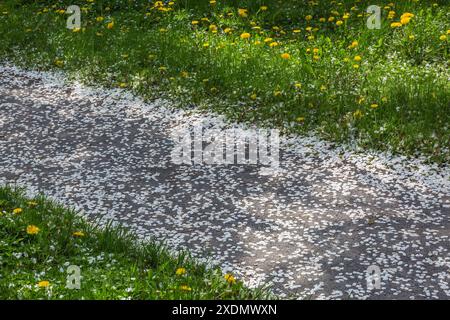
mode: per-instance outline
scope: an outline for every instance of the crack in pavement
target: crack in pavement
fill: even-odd
[[[0,66],[0,184],[10,183],[28,187],[31,193],[41,192],[78,209],[90,219],[102,217],[102,221],[112,220],[132,229],[139,237],[163,240],[174,250],[187,249],[200,260],[220,265],[225,272],[231,271],[240,277],[250,286],[270,284],[274,293],[289,298],[340,299],[450,298],[450,177],[450,167],[425,164],[419,159],[413,160],[372,152],[356,153],[343,146],[335,148],[315,137],[280,137],[280,170],[270,170],[260,165],[239,164],[231,165],[178,165],[170,157],[175,144],[171,131],[189,124],[223,130],[230,127],[245,128],[242,124],[229,124],[221,116],[173,109],[168,101],[162,100],[146,103],[123,90],[86,87],[75,82],[67,82],[61,73],[25,71],[12,66]],[[367,269],[372,265],[380,268],[381,289],[367,287]]]

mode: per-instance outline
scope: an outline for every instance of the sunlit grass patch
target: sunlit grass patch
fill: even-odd
[[[409,155],[424,155],[435,161],[446,162],[450,161],[450,67],[450,4],[446,1],[381,1],[381,30],[371,30],[366,27],[367,16],[366,9],[373,1],[275,1],[169,1],[114,1],[107,0],[81,3],[82,27],[75,32],[65,27],[67,16],[63,11],[71,1],[42,1],[37,4],[33,1],[22,1],[26,6],[8,0],[2,7],[0,18],[0,56],[21,65],[45,69],[62,69],[86,81],[129,89],[149,99],[166,94],[182,107],[194,103],[225,114],[232,120],[255,122],[281,128],[285,131],[300,133],[314,132],[331,141],[355,143],[369,149],[386,150]]]

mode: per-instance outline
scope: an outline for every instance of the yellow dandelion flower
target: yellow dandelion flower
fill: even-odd
[[[80,231],[75,231],[77,232],[74,232],[71,234],[75,237],[83,237],[85,236],[84,232]]]
[[[359,62],[362,60],[362,57],[358,55],[357,54],[354,58],[354,61]]]
[[[23,209],[22,211],[22,208],[15,208],[13,211],[14,214],[18,214],[22,213]]]
[[[398,28],[402,26],[402,23],[400,22],[394,22],[390,24],[391,28]]]
[[[406,24],[410,23],[411,19],[410,17],[404,17],[402,18],[401,18],[400,22],[402,25],[406,25]]]
[[[344,22],[342,20],[338,20],[336,23],[337,26],[339,26],[343,25]]]
[[[50,282],[45,280],[43,281],[38,282],[38,284],[37,284],[39,288],[45,288],[49,286],[50,284]]]
[[[446,41],[447,40],[447,36],[446,35],[442,35],[438,38],[442,41]]]
[[[209,30],[214,33],[215,32],[217,32],[217,28],[218,29],[216,25],[212,24],[209,26]]]
[[[37,234],[40,230],[37,226],[33,225],[28,225],[26,229],[27,234],[33,235]]]
[[[192,291],[192,288],[186,285],[182,285],[181,287],[180,285],[180,290],[188,292]]]
[[[361,118],[363,115],[362,111],[358,109],[353,113],[353,117],[356,118]]]
[[[224,275],[225,280],[230,284],[232,284],[236,283],[236,279],[235,278],[232,274],[228,273]]]
[[[414,14],[407,12],[401,15],[401,19],[404,18],[413,18],[414,16]]]
[[[244,39],[249,39],[251,36],[251,34],[246,32],[245,32],[241,34],[240,37],[240,38],[246,40]]]
[[[181,267],[177,269],[176,270],[176,275],[180,275],[178,276],[186,274],[186,269]]]
[[[291,57],[292,56],[288,53],[283,53],[282,55],[281,53],[281,58],[285,59],[286,60],[290,59]]]
[[[239,16],[243,17],[247,17],[248,15],[248,11],[247,9],[239,8],[238,11]]]
[[[107,24],[107,29],[108,29],[110,30],[114,28],[114,22],[112,21]]]
[[[379,107],[379,105],[375,103],[374,103],[370,105],[370,108],[375,109]]]
[[[351,45],[350,44],[348,48],[351,49],[356,48],[359,44],[359,42],[355,40],[355,41],[352,42]]]

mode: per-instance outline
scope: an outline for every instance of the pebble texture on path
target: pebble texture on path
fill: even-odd
[[[102,217],[130,227],[140,236],[165,240],[170,247],[176,249],[186,248],[200,259],[207,259],[238,275],[250,286],[270,283],[275,293],[287,298],[338,299],[359,298],[450,298],[450,169],[378,154],[358,154],[342,149],[332,149],[328,144],[313,137],[281,138],[280,170],[272,170],[255,165],[176,165],[171,159],[174,142],[171,135],[173,129],[188,124],[196,124],[219,129],[228,126],[221,117],[173,110],[165,100],[147,104],[124,91],[88,88],[76,83],[65,83],[62,74],[23,71],[11,66],[0,66],[0,184],[13,183],[26,187],[33,193],[40,191],[78,209],[91,218]],[[366,269],[373,265],[381,269],[381,289],[367,289]]]

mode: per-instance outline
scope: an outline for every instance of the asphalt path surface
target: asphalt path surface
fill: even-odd
[[[425,299],[450,297],[450,169],[386,154],[350,151],[344,147],[334,147],[315,137],[280,137],[279,165],[240,163],[231,164],[181,163],[174,161],[174,152],[180,142],[174,133],[184,128],[201,127],[219,133],[233,128],[246,131],[243,125],[229,124],[220,116],[191,111],[175,110],[164,100],[145,103],[124,90],[86,87],[75,82],[66,82],[62,74],[24,71],[11,66],[0,66],[0,182],[27,187],[30,193],[43,192],[47,195],[77,209],[89,219],[115,222],[131,228],[139,237],[164,241],[173,250],[187,249],[200,260],[219,265],[227,272],[232,272],[250,286],[269,285],[274,293],[285,298],[320,299]]]

